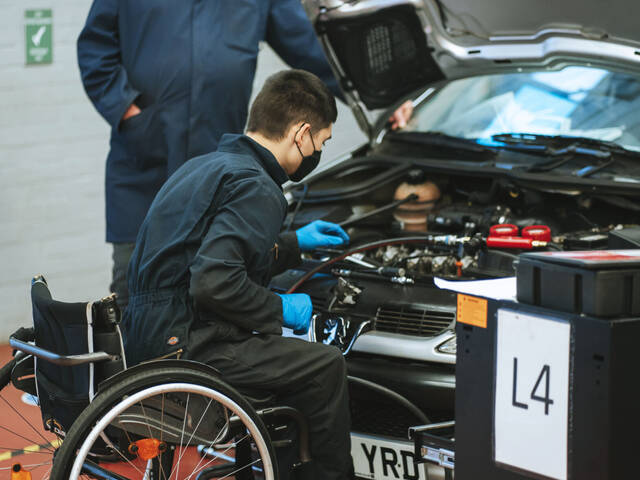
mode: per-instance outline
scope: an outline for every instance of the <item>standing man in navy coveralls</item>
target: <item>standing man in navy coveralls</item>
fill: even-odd
[[[171,174],[190,158],[214,151],[223,133],[242,133],[245,125],[260,41],[266,40],[289,65],[315,73],[338,95],[337,84],[299,0],[94,0],[84,28],[78,39],[78,60],[85,90],[96,108],[112,127],[110,148],[106,168],[106,240],[114,245],[113,257],[114,263],[111,291],[117,292],[121,305],[127,304],[126,269],[139,228],[156,193]]]
[[[309,418],[314,480],[344,480],[351,469],[348,398],[345,361],[338,348],[281,336],[283,325],[301,334],[308,330],[313,306],[307,294],[277,295],[267,287],[272,276],[300,263],[300,251],[344,244],[350,239],[338,225],[318,220],[294,232],[280,233],[288,206],[280,186],[289,179],[300,180],[317,166],[323,143],[330,138],[337,113],[334,98],[323,82],[308,72],[293,69],[270,76],[252,106],[246,135],[224,135],[216,152],[194,158],[178,169],[159,191],[141,227],[129,267],[130,302],[122,324],[128,363],[134,364],[183,349],[184,357],[214,366],[228,383],[237,388],[260,389],[276,395],[278,404],[297,408]],[[287,479],[287,465],[283,465],[280,474]]]

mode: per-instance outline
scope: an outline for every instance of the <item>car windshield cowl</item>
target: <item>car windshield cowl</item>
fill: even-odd
[[[494,155],[496,150],[479,143],[475,140],[448,135],[441,132],[429,131],[431,132],[408,132],[396,131],[388,133],[387,139],[393,142],[400,142],[408,144],[421,145],[446,149],[461,150],[470,153],[476,153],[485,155],[488,153]]]
[[[609,176],[624,172],[634,178],[638,177],[632,174],[636,169],[637,162],[640,158],[640,152],[626,149],[616,143],[592,138],[563,135],[548,135],[524,133],[511,133],[495,134],[488,138],[472,139],[453,136],[438,131],[420,132],[397,131],[388,133],[384,142],[399,143],[419,148],[424,147],[429,154],[444,159],[453,154],[456,160],[469,162],[486,167],[490,166],[515,172],[543,174],[562,170],[562,174],[571,177],[589,178],[597,174]],[[460,156],[464,152],[464,158]]]

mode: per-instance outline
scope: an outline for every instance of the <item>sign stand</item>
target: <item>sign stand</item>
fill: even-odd
[[[517,297],[486,298],[494,293],[486,288],[491,280],[476,282],[460,282],[457,305],[457,335],[455,433],[439,436],[428,426],[412,428],[417,458],[455,470],[455,480],[489,479],[494,480],[599,480],[640,478],[637,449],[640,418],[640,250],[532,253],[520,255],[516,277],[501,280],[507,287],[500,290],[517,291]]]
[[[636,455],[637,433],[640,429],[640,355],[637,350],[640,339],[640,318],[599,318],[561,312],[515,302],[484,299],[487,303],[487,327],[458,320],[456,329],[458,337],[456,375],[455,479],[462,480],[485,478],[496,480],[544,479],[565,480],[601,480],[619,478],[640,478]]]

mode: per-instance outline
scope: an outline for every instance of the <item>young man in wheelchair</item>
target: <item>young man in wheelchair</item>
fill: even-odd
[[[307,294],[278,295],[266,288],[272,276],[300,263],[300,251],[348,243],[349,237],[338,225],[317,221],[295,232],[280,233],[288,206],[280,186],[288,180],[300,181],[317,166],[323,144],[329,139],[337,114],[334,98],[321,80],[309,73],[292,69],[271,76],[251,107],[246,135],[223,135],[217,151],[190,160],[170,177],[154,200],[139,233],[129,268],[130,303],[123,322],[126,356],[130,365],[177,352],[184,358],[203,362],[219,370],[223,379],[236,388],[275,394],[278,404],[298,408],[309,420],[314,479],[347,479],[351,468],[348,399],[345,361],[337,348],[281,336],[283,325],[300,334],[307,332],[313,307]],[[281,476],[288,476],[281,466]]]

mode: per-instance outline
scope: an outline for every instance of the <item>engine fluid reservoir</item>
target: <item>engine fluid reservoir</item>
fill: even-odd
[[[421,170],[416,169],[409,171],[407,180],[398,186],[394,195],[394,200],[401,200],[413,193],[419,197],[411,202],[400,205],[394,212],[394,218],[402,224],[405,231],[427,231],[427,216],[433,210],[436,203],[440,198],[440,190],[436,184],[427,180],[425,173]]]
[[[530,238],[541,241],[550,242],[552,239],[551,231],[549,227],[545,225],[531,225],[523,228],[522,232],[522,236],[526,238]]]

